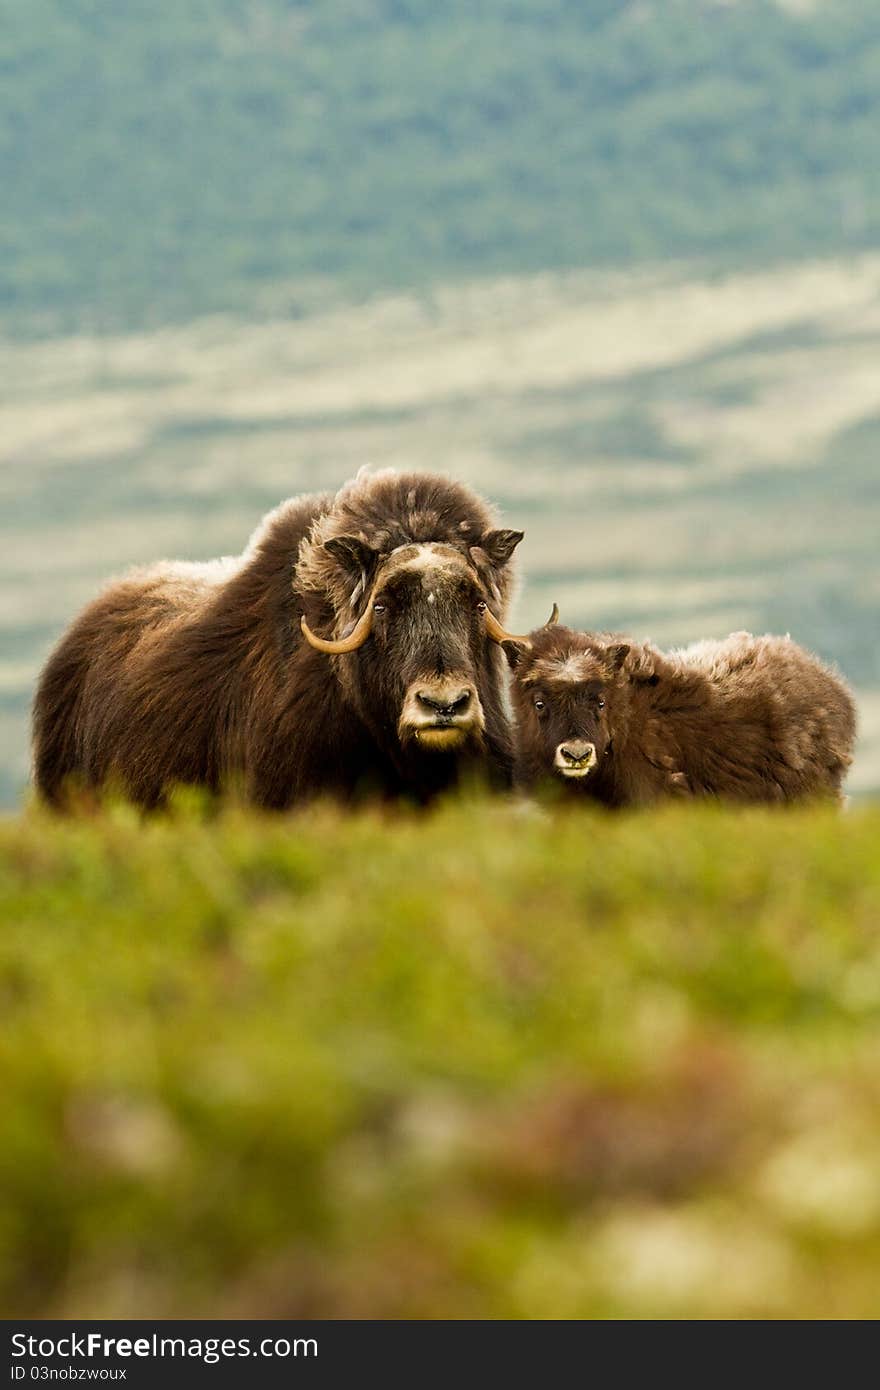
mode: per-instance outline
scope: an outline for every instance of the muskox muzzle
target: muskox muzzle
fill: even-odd
[[[426,750],[443,751],[455,749],[469,740],[480,740],[484,725],[483,709],[475,686],[471,681],[453,676],[421,678],[413,682],[406,691],[398,726],[398,733],[402,743],[414,741]]]
[[[562,776],[568,778],[585,778],[597,764],[597,756],[594,744],[583,740],[570,739],[559,745],[556,750],[554,761],[555,770]]]

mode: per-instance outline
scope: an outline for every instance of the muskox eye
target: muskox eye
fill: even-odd
[[[476,609],[481,614],[485,613],[487,608],[487,603],[481,600],[477,602]]]
[[[386,610],[386,605],[382,603],[373,603],[373,609],[374,613],[379,614],[383,614]]]
[[[535,710],[542,711],[546,708],[545,703],[542,699],[537,699],[534,703]]]
[[[603,697],[598,697],[597,702],[597,706],[599,710],[605,709],[605,701]]]

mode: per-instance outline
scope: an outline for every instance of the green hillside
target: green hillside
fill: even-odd
[[[145,323],[233,307],[295,315],[315,297],[494,273],[696,255],[732,260],[776,258],[876,244],[880,223],[880,166],[875,155],[880,106],[880,32],[873,0],[791,7],[764,0],[650,0],[624,4],[601,0],[322,0],[125,0],[1,0],[0,16],[0,319],[42,329]]]
[[[670,812],[614,818],[472,802],[421,818],[319,814],[263,821],[239,813],[139,823],[132,811],[59,824],[32,813],[0,823],[0,1076],[0,1307],[7,1316],[332,1316],[583,1317],[704,1316],[877,1317],[880,1246],[880,866],[880,814]]]

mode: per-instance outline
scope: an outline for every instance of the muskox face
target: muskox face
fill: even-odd
[[[372,651],[365,658],[372,688],[383,708],[397,711],[397,733],[402,745],[413,743],[428,751],[454,749],[469,741],[479,741],[484,727],[484,714],[479,691],[487,656],[486,597],[475,573],[454,550],[439,544],[406,547],[378,584],[373,597]]]
[[[539,631],[530,643],[508,642],[503,645],[515,677],[513,691],[519,742],[532,775],[543,775],[578,783],[600,774],[605,760],[612,750],[616,712],[621,690],[620,670],[631,648],[621,642],[602,647],[589,643],[580,635],[561,628],[555,632]]]
[[[366,553],[363,545],[349,537],[330,541],[343,564],[353,559],[357,577],[354,593],[367,601],[357,621],[350,621],[336,640],[317,639],[304,622],[303,631],[311,644],[336,658],[336,673],[351,703],[382,744],[392,740],[408,754],[452,752],[481,746],[485,725],[484,702],[487,678],[495,660],[493,644],[508,638],[491,609],[498,592],[488,568],[489,546],[494,567],[507,562],[522,533],[494,532],[466,554],[449,544],[434,542],[403,545],[378,560]]]

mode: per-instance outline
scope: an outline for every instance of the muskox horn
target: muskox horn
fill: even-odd
[[[554,601],[552,608],[551,614],[548,620],[544,625],[545,629],[558,624],[559,620],[559,611],[558,606]]]
[[[310,646],[319,651],[329,654],[343,654],[352,652],[363,645],[370,633],[372,624],[372,604],[370,603],[349,635],[337,640],[328,640],[317,636],[310,629],[303,615],[300,624],[303,634]]]
[[[528,639],[523,636],[519,636],[509,633],[505,630],[487,607],[484,616],[487,635],[494,641],[499,644],[509,641],[524,643],[528,644]]]

